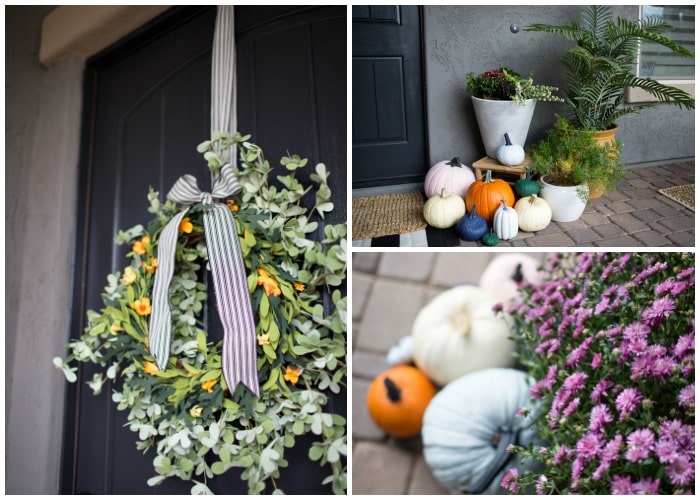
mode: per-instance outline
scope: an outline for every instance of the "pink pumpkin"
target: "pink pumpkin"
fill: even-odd
[[[461,164],[459,157],[455,157],[450,161],[440,161],[431,167],[426,176],[424,186],[425,192],[428,198],[435,196],[440,195],[443,189],[450,193],[463,197],[465,196],[468,189],[475,180],[475,176],[471,167]]]

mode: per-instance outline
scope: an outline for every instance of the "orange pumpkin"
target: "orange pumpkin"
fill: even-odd
[[[496,211],[501,205],[503,199],[508,207],[513,207],[515,202],[515,197],[512,189],[508,183],[501,179],[493,179],[491,171],[487,170],[484,180],[478,180],[471,184],[465,198],[467,211],[469,212],[472,206],[476,206],[476,210],[479,215],[486,219],[489,224],[493,224],[493,218]]]
[[[399,365],[384,372],[375,378],[368,389],[366,402],[369,414],[378,427],[391,436],[399,438],[408,438],[418,435],[421,430],[423,414],[436,392],[435,386],[430,381],[421,371],[414,367],[406,365]]]

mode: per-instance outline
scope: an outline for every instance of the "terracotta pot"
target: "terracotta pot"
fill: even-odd
[[[619,129],[619,125],[614,124],[613,128],[601,131],[596,131],[592,132],[592,136],[597,143],[604,146],[615,142],[615,136]],[[590,191],[589,196],[592,200],[598,198],[605,194],[605,189],[600,183],[594,183],[589,185]]]

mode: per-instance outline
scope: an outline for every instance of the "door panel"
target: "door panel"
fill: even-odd
[[[86,95],[83,154],[81,169],[81,201],[76,258],[76,273],[72,337],[77,337],[83,328],[86,309],[99,309],[106,275],[125,266],[127,248],[113,246],[113,237],[117,230],[148,222],[152,216],[147,211],[148,186],[154,186],[164,196],[178,177],[188,172],[196,176],[202,189],[210,188],[209,172],[195,146],[209,137],[211,53],[216,8],[175,8],[130,38],[88,62],[86,73]],[[237,23],[244,26],[237,69],[239,78],[239,130],[254,133],[253,141],[262,146],[271,161],[283,151],[309,155],[311,162],[326,161],[343,190],[334,192],[338,220],[345,221],[345,152],[346,122],[344,77],[315,71],[315,64],[331,58],[330,50],[344,62],[346,31],[337,29],[346,9],[272,8],[256,7],[236,11]],[[81,366],[78,383],[68,385],[62,492],[100,494],[158,494],[189,493],[190,484],[172,478],[152,489],[145,482],[153,473],[153,454],[136,450],[134,433],[125,428],[126,417],[110,399],[112,388],[106,385],[97,397],[85,385],[95,370]],[[281,474],[289,493],[330,493],[330,487],[319,488],[321,478],[329,473],[329,469],[321,471],[316,463],[305,468],[307,451],[300,446],[290,452],[290,467]],[[235,470],[206,482],[216,492],[232,494],[247,493],[246,485],[239,480],[240,470]],[[282,60],[274,54],[288,43],[293,49],[294,61],[285,68],[287,78],[298,86],[284,100],[278,96],[288,90],[286,80],[273,70]],[[208,333],[213,340],[222,338],[212,299],[208,308]],[[344,395],[333,400],[334,411],[345,414]],[[343,103],[330,107],[327,115],[317,111],[332,98]],[[279,36],[260,36],[271,29],[270,23],[278,27]],[[248,76],[254,75],[257,87],[243,84]],[[338,94],[338,79],[343,80],[342,93]],[[277,119],[295,114],[295,119]],[[290,113],[290,103],[298,106]],[[332,33],[332,40],[322,39]]]
[[[424,130],[420,11],[418,6],[353,6],[353,79],[353,188],[422,181],[426,171],[426,156]]]

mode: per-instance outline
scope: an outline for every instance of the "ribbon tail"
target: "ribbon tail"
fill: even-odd
[[[204,213],[204,222],[209,260],[213,278],[219,314],[224,330],[222,365],[225,380],[232,393],[240,381],[259,397],[260,393],[257,370],[255,325],[247,282],[247,276],[238,238],[235,221],[228,207],[216,203],[212,208]]]
[[[155,360],[159,370],[166,370],[169,358],[172,332],[171,331],[172,326],[169,293],[170,284],[174,271],[174,258],[177,242],[179,224],[188,210],[184,210],[172,218],[161,232],[158,244],[158,268],[155,274],[152,296],[152,304],[148,340],[149,349]]]

